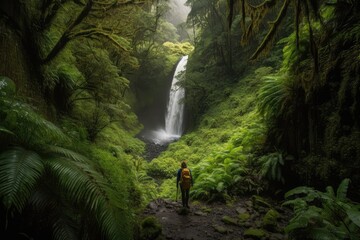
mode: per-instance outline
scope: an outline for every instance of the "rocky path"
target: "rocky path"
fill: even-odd
[[[248,198],[238,199],[229,204],[218,203],[208,204],[197,202],[192,202],[190,210],[183,209],[178,202],[160,199],[150,203],[144,212],[145,216],[155,217],[162,227],[162,234],[159,236],[145,236],[145,239],[203,240],[207,240],[222,239],[226,240],[255,239],[264,239],[277,240],[288,239],[283,230],[289,218],[290,212],[280,206],[272,204],[260,197],[255,196]]]

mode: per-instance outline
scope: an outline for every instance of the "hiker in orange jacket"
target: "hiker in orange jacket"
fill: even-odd
[[[185,161],[184,160],[181,164],[181,168],[178,170],[177,175],[177,182],[176,184],[178,189],[179,184],[180,182],[180,186],[182,197],[182,203],[183,207],[185,207],[189,208],[189,203],[188,205],[189,199],[189,195],[190,187],[193,186],[193,180],[192,176],[191,171],[188,167],[187,169],[187,165]]]

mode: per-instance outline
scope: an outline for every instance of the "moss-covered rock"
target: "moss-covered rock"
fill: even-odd
[[[277,227],[277,221],[280,216],[280,215],[276,210],[272,209],[270,209],[265,215],[262,220],[262,226],[266,229],[270,231],[274,231]]]
[[[0,96],[3,95],[12,96],[14,95],[16,91],[16,87],[14,82],[9,78],[4,76],[0,76]]]
[[[266,230],[265,232],[263,229],[248,228],[250,229],[245,230],[244,235],[244,237],[250,237],[256,239],[260,239],[267,236]]]
[[[233,218],[228,216],[224,216],[221,220],[226,224],[233,225],[238,225],[238,224],[237,220]]]
[[[217,225],[213,225],[213,229],[214,228],[216,232],[218,232],[222,234],[226,234],[230,232],[231,232],[233,231],[222,226]]]
[[[250,218],[250,214],[248,213],[240,213],[238,216],[239,222],[245,222]]]
[[[210,213],[212,212],[212,209],[205,206],[201,207],[201,209],[203,212]]]
[[[148,217],[144,219],[141,224],[141,233],[140,235],[141,239],[154,239],[158,238],[161,234],[162,232],[162,228],[158,221],[155,217]]]

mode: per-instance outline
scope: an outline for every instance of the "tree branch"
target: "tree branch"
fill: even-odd
[[[93,0],[89,0],[73,23],[66,29],[62,36],[55,45],[48,55],[42,61],[43,64],[48,62],[55,58],[60,51],[64,48],[69,41],[70,39],[69,35],[70,35],[72,30],[83,21],[86,16],[88,16],[89,12],[90,12],[93,5]]]
[[[255,52],[251,57],[250,60],[252,60],[256,59],[259,54],[264,50],[265,50],[268,45],[273,39],[277,30],[285,16],[286,16],[286,11],[287,11],[290,0],[285,0],[283,5],[275,21],[271,23],[272,25],[271,29],[269,31],[265,37],[260,45]]]

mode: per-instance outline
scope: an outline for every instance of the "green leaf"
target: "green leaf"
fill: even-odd
[[[334,197],[335,197],[335,195],[334,190],[332,186],[327,186],[326,189],[326,194],[327,192],[329,196]]]
[[[0,198],[2,198],[4,206],[8,209],[15,207],[17,211],[21,212],[34,190],[37,183],[41,177],[44,171],[44,166],[41,157],[37,153],[20,148],[15,148],[0,154]]]
[[[338,199],[342,200],[346,199],[347,192],[349,183],[350,183],[350,179],[347,178],[343,180],[340,184],[337,190],[337,195],[336,195]]]
[[[347,214],[349,218],[353,223],[359,227],[360,227],[360,211],[356,209],[352,208],[348,210],[347,209]]]
[[[307,227],[308,223],[307,219],[305,218],[298,218],[300,219],[296,219],[296,221],[291,221],[290,224],[287,225],[284,230],[285,230],[286,233],[288,233],[300,228],[304,228]]]
[[[314,189],[309,187],[304,186],[300,186],[300,187],[295,188],[291,190],[286,193],[285,194],[285,198],[289,198],[290,196],[302,194],[307,194],[311,191],[314,191]]]

